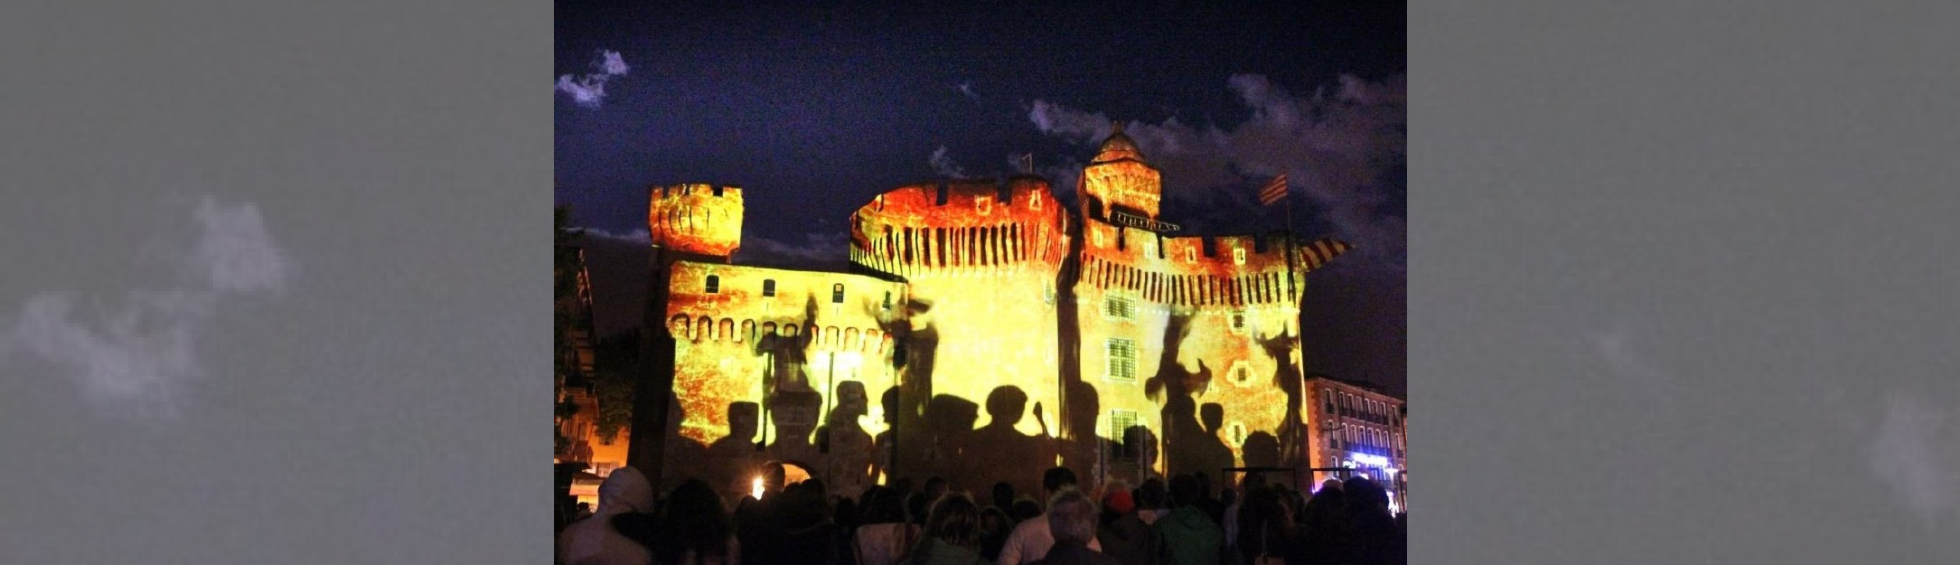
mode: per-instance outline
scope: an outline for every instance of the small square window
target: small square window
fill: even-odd
[[[706,277],[705,288],[705,292],[711,294],[718,293],[720,281],[718,275],[709,275]]]
[[[772,279],[764,279],[762,294],[765,297],[772,297],[776,296],[776,281]]]
[[[832,300],[833,304],[841,304],[844,300],[844,285],[839,283],[833,285],[832,292]]]

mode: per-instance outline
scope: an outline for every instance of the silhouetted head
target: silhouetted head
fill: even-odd
[[[1044,490],[1052,495],[1066,487],[1074,487],[1077,483],[1077,478],[1074,472],[1068,468],[1058,466],[1045,471],[1042,479]]]
[[[992,488],[992,503],[994,507],[1005,509],[1011,507],[1014,499],[1014,490],[1012,485],[1008,482],[1002,481],[994,484]]]
[[[1010,509],[1010,517],[1017,523],[1039,516],[1042,512],[1040,504],[1029,498],[1021,497],[1016,500]]]
[[[1095,538],[1096,530],[1096,518],[1099,511],[1094,501],[1078,490],[1070,488],[1061,491],[1051,497],[1047,514],[1050,528],[1056,546],[1073,545],[1085,545]]]
[[[932,507],[924,529],[926,535],[948,544],[967,547],[977,547],[979,543],[980,511],[970,497],[964,493],[953,493],[939,499]]]
[[[986,409],[992,420],[989,425],[997,424],[1011,426],[1017,423],[1023,417],[1028,399],[1026,394],[1017,387],[1009,385],[1005,385],[994,388],[990,393],[986,401]]]
[[[836,392],[836,410],[839,415],[854,418],[868,414],[867,398],[863,383],[856,381],[845,381],[838,384]]]
[[[728,418],[730,429],[730,436],[742,440],[751,440],[755,437],[759,424],[759,407],[757,403],[745,401],[731,402],[728,407]]]
[[[768,461],[762,465],[760,472],[764,482],[765,492],[780,492],[784,489],[786,480],[786,471],[784,465],[778,461]]]
[[[924,492],[929,502],[935,501],[946,493],[948,489],[948,484],[946,480],[937,476],[933,476],[928,478],[924,485]]]
[[[896,523],[904,523],[912,521],[904,506],[903,495],[896,490],[881,488],[872,493],[863,509],[861,520],[863,524]]]
[[[1174,506],[1179,507],[1189,506],[1197,503],[1203,496],[1199,482],[1194,476],[1187,474],[1179,474],[1172,478],[1169,489],[1170,500]]]
[[[1363,477],[1353,477],[1344,481],[1342,492],[1347,507],[1352,510],[1378,510],[1385,513],[1388,503],[1388,498],[1386,493],[1378,484],[1371,480]]]
[[[891,386],[881,396],[880,400],[884,416],[887,422],[896,422],[898,418],[901,389],[897,386]]]
[[[1167,495],[1165,482],[1161,479],[1152,478],[1143,482],[1137,489],[1137,497],[1140,509],[1158,509],[1164,507]]]
[[[1201,424],[1207,432],[1215,433],[1221,427],[1223,422],[1224,412],[1222,405],[1215,403],[1206,403],[1201,406],[1200,411]]]

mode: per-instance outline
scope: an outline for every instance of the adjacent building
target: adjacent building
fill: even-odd
[[[1309,451],[1314,468],[1323,469],[1345,468],[1379,481],[1391,491],[1391,505],[1398,510],[1406,506],[1406,492],[1403,474],[1407,471],[1405,418],[1406,410],[1405,401],[1369,385],[1321,374],[1312,374],[1306,380],[1310,405],[1304,410],[1315,427],[1315,439]]]

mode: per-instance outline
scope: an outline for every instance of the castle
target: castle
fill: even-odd
[[[1308,424],[1313,401],[1302,388],[1299,318],[1304,276],[1349,249],[1345,242],[1297,240],[1287,233],[1229,236],[1177,236],[1160,220],[1161,176],[1119,126],[1078,179],[1079,208],[1065,209],[1040,176],[908,185],[879,195],[851,216],[850,273],[801,271],[731,264],[741,234],[743,189],[696,184],[652,187],[649,216],[653,273],[647,315],[649,361],[636,408],[630,465],[655,471],[664,488],[690,477],[706,479],[729,496],[748,492],[758,464],[775,459],[848,495],[885,479],[945,477],[955,489],[985,490],[995,480],[1011,481],[1019,492],[1037,492],[1040,470],[1061,463],[1092,485],[1202,471],[1223,485],[1230,467],[1305,467],[1322,460]]]

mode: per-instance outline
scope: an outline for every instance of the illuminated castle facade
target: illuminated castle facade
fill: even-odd
[[[706,479],[727,494],[746,493],[759,463],[780,460],[846,494],[894,477],[945,477],[955,489],[984,490],[995,481],[1008,480],[1021,492],[1037,492],[1040,471],[1061,462],[1093,484],[1201,471],[1221,481],[1229,467],[1308,467],[1321,458],[1304,414],[1314,400],[1303,391],[1298,323],[1304,276],[1349,248],[1336,241],[1300,242],[1285,234],[1180,238],[1159,220],[1161,177],[1119,127],[1079,178],[1080,209],[1064,209],[1043,178],[1031,176],[904,186],[878,196],[851,216],[851,273],[801,271],[730,264],[741,240],[742,189],[685,184],[651,189],[649,209],[653,278],[648,310],[649,364],[636,412],[630,464],[658,471],[664,487],[689,477]]]

